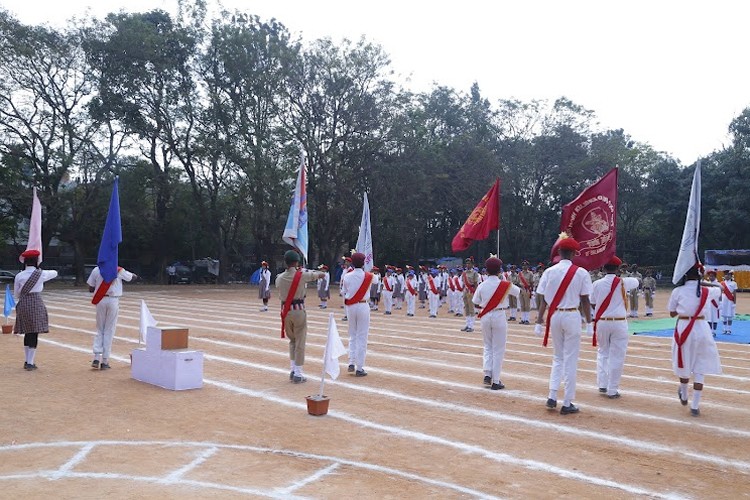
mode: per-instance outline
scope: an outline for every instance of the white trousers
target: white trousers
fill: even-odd
[[[607,395],[613,395],[618,392],[624,364],[629,337],[626,320],[621,321],[599,321],[597,325],[597,383],[599,388],[607,388]]]
[[[416,296],[411,293],[407,290],[406,295],[407,314],[415,315],[415,310]]]
[[[557,391],[561,383],[565,383],[564,405],[569,405],[575,397],[577,368],[581,338],[581,321],[579,311],[556,311],[552,316],[550,326],[550,334],[554,350],[549,386],[550,391]]]
[[[440,299],[439,294],[435,294],[431,292],[428,292],[429,310],[429,314],[436,316],[438,312],[438,310],[440,303]]]
[[[504,310],[495,310],[483,316],[480,320],[482,331],[484,347],[483,350],[483,367],[484,373],[490,375],[493,383],[499,383],[506,345],[507,333],[507,320]]]
[[[93,348],[94,355],[101,355],[103,359],[108,359],[110,356],[113,339],[115,333],[117,320],[119,309],[119,299],[116,297],[105,296],[96,306],[96,335],[94,339]]]
[[[393,291],[388,291],[384,289],[383,289],[381,295],[384,303],[385,311],[386,312],[390,312],[392,311],[393,303]]]
[[[370,317],[370,311],[369,306],[365,303],[359,303],[348,306],[349,355],[349,364],[354,364],[358,370],[364,368],[369,331]]]

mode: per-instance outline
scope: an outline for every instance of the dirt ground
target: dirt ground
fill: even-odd
[[[564,416],[544,408],[552,353],[533,334],[533,327],[511,323],[502,379],[507,389],[492,392],[482,384],[482,332],[462,333],[463,320],[441,308],[438,319],[429,319],[424,308],[408,319],[403,309],[389,316],[373,312],[367,361],[368,377],[356,378],[346,373],[344,355],[340,379],[326,382],[325,392],[331,399],[328,416],[308,416],[304,397],[318,393],[328,315],[333,312],[345,345],[347,328],[337,296],[326,310],[319,309],[313,289],[308,294],[307,384],[290,384],[287,341],[279,338],[278,296],[268,312],[260,312],[256,288],[245,286],[125,286],[113,350],[112,370],[101,372],[89,369],[95,316],[88,292],[68,285],[47,286],[44,293],[52,330],[41,338],[35,372],[24,371],[22,339],[12,335],[0,336],[0,375],[2,390],[0,409],[0,497],[57,498],[204,498],[209,497],[352,498],[750,498],[750,345],[719,343],[724,375],[707,377],[699,418],[677,401],[677,383],[670,366],[670,338],[631,336],[620,399],[611,400],[598,393],[595,376],[595,350],[585,336],[578,371],[577,414]],[[144,299],[159,324],[189,327],[191,348],[205,352],[204,388],[171,392],[130,378],[129,353],[138,346],[139,300]],[[656,317],[665,317],[666,290],[658,292]],[[750,302],[741,294],[737,312],[750,313]]]

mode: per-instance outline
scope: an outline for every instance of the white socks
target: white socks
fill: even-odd
[[[680,383],[680,392],[682,400],[687,400],[688,398],[688,384],[686,383]]]
[[[692,409],[698,409],[702,392],[702,390],[695,390],[694,388],[693,394],[693,398],[691,406]]]
[[[25,351],[26,363],[31,365],[34,364],[35,353],[36,349],[24,346]]]

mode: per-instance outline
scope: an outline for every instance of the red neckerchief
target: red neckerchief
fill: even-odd
[[[482,318],[486,314],[490,312],[498,306],[504,300],[508,293],[510,289],[511,283],[508,281],[501,281],[485,307],[478,313],[477,317]]]
[[[345,299],[345,305],[350,306],[354,304],[358,303],[363,299],[365,294],[369,291],[374,275],[368,272],[364,272],[365,276],[361,285],[354,295],[349,299]]]
[[[597,312],[595,318],[593,322],[593,327],[594,331],[592,339],[592,344],[595,348],[597,345],[597,324],[604,312],[606,310],[610,303],[615,291],[622,280],[618,277],[614,276],[612,285],[610,290],[608,294],[602,302],[598,305]]]
[[[578,268],[578,266],[571,264],[570,268],[567,271],[549,307],[547,317],[544,339],[543,340],[543,346],[547,347],[550,325],[550,321],[571,282]]]
[[[292,305],[292,300],[295,294],[300,282],[302,276],[302,272],[299,268],[295,274],[292,281],[291,285],[283,306],[281,313],[281,339],[285,338],[285,319]]]
[[[678,367],[683,368],[682,348],[681,348],[687,339],[692,329],[697,318],[703,309],[707,300],[708,294],[708,289],[705,287],[701,287],[701,296],[698,308],[693,316],[691,316],[689,322],[684,331],[678,335],[677,324],[675,325],[674,340],[678,347]]]

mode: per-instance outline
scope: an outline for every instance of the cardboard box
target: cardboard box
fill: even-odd
[[[188,349],[188,328],[169,326],[165,327],[148,327],[146,339],[147,350],[151,351]]]
[[[140,348],[132,351],[131,377],[137,380],[171,390],[184,390],[201,388],[203,384],[203,352],[199,351],[174,350],[164,351],[154,351]]]

